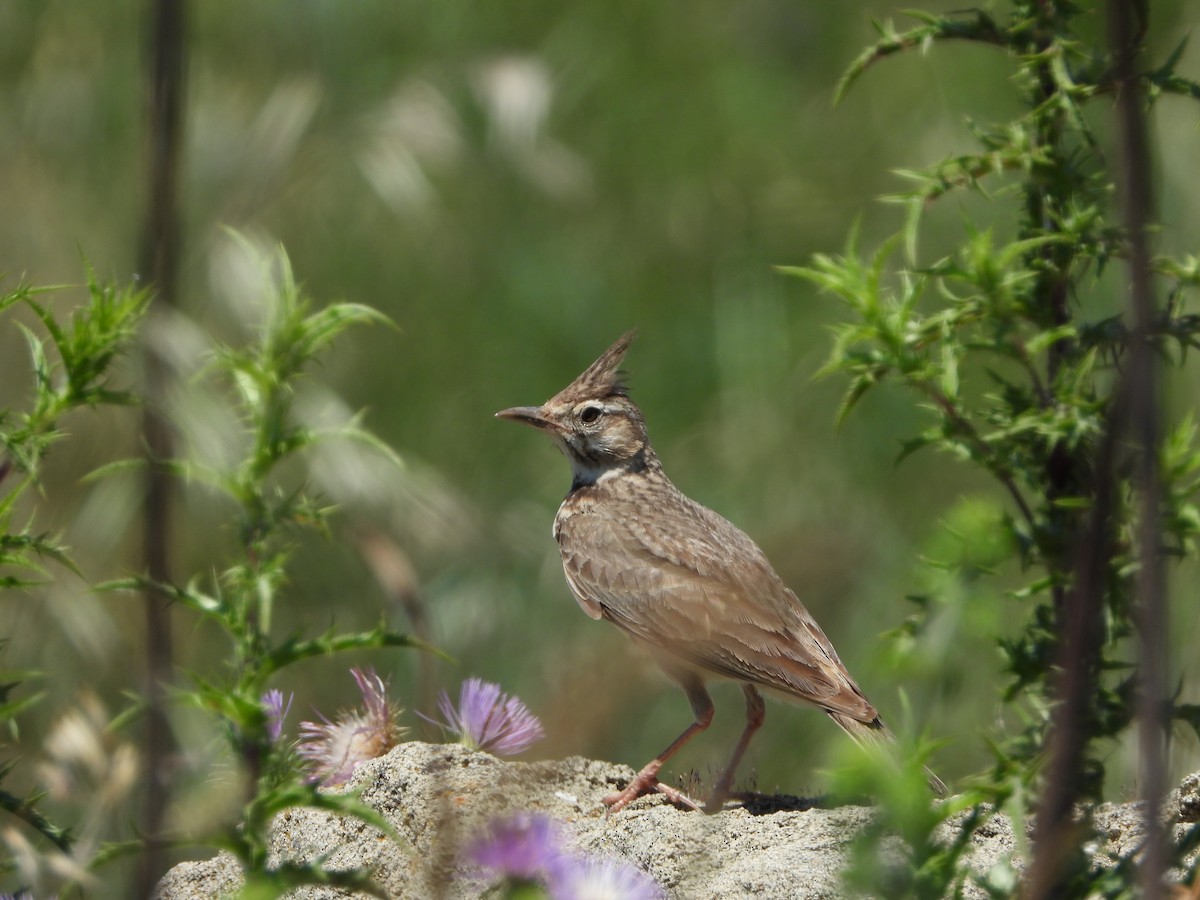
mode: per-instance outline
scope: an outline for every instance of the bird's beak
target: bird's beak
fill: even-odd
[[[557,427],[553,421],[544,415],[540,407],[515,407],[500,411],[495,414],[496,418],[506,419],[523,423],[543,430],[556,430]]]

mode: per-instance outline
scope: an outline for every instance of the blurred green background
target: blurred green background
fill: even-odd
[[[899,446],[923,421],[910,396],[884,388],[837,430],[833,418],[844,384],[815,380],[840,311],[833,301],[772,269],[840,249],[856,219],[868,248],[899,227],[901,211],[876,199],[904,187],[892,169],[921,166],[973,145],[967,120],[1003,120],[1017,111],[1009,61],[991,49],[949,45],[881,63],[835,108],[836,78],[896,8],[885,2],[698,1],[685,5],[626,0],[419,3],[371,0],[208,1],[191,6],[183,193],[184,255],[179,314],[152,322],[148,339],[189,374],[212,338],[244,339],[255,296],[245,260],[222,226],[288,249],[298,278],[318,304],[338,298],[377,306],[400,328],[351,331],[317,371],[304,407],[318,421],[365,409],[365,424],[398,450],[408,465],[398,473],[357,448],[328,448],[306,474],[345,513],[329,541],[307,537],[277,628],[369,627],[382,615],[407,628],[405,606],[381,587],[363,553],[382,555],[427,621],[430,638],[460,662],[422,673],[415,654],[394,651],[306,664],[279,676],[303,719],[356,701],[348,665],[377,665],[402,704],[431,711],[429,692],[477,674],[521,695],[544,720],[549,736],[530,757],[581,754],[642,765],[690,722],[686,700],[629,641],[580,613],[566,589],[549,526],[570,479],[567,464],[542,437],[492,418],[494,410],[547,399],[630,326],[640,331],[626,364],[666,469],[681,489],[749,531],[822,624],[868,695],[898,730],[945,740],[934,765],[948,781],[980,769],[1004,720],[992,634],[1019,621],[1020,607],[1002,595],[1016,573],[957,584],[920,562],[979,553],[1004,497],[992,485],[951,460],[921,453],[896,467]],[[0,4],[0,272],[40,284],[80,282],[84,258],[104,277],[132,280],[145,192],[144,3],[50,1]],[[137,452],[137,415],[126,412],[72,418],[32,514],[39,528],[63,531],[88,581],[60,572],[43,590],[0,598],[5,666],[43,669],[50,695],[21,735],[28,760],[62,711],[93,691],[113,715],[138,683],[142,613],[134,600],[89,594],[88,585],[138,568],[137,484],[131,479],[80,482],[93,466]],[[818,792],[845,738],[819,714],[775,704],[742,769],[763,790]],[[1192,106],[1168,100],[1153,117],[1166,247],[1197,252],[1200,136]],[[174,721],[184,751],[172,821],[199,833],[231,812],[221,739],[201,713],[179,709]],[[232,538],[227,507],[200,488],[189,488],[174,518],[178,578],[219,570]],[[192,378],[171,394],[192,453],[219,458],[236,441],[212,394]],[[1175,674],[1192,703],[1200,700],[1191,650],[1200,641],[1194,568],[1174,572]],[[743,720],[740,693],[718,686],[716,723],[671,768],[707,772],[721,765]],[[966,215],[1009,235],[1016,217],[1010,198],[988,204],[951,198],[933,217],[924,248],[950,247]],[[22,407],[30,377],[22,338],[8,321],[0,332],[0,407]],[[176,610],[180,670],[215,673],[226,650],[219,638]],[[1152,42],[1160,60],[1200,18],[1200,0],[1153,3]],[[938,588],[946,599],[932,631],[900,649],[882,637],[914,611],[904,595]],[[1172,751],[1172,777],[1200,764],[1195,738],[1181,734]],[[1113,796],[1134,784],[1128,751],[1114,754]],[[1194,375],[1172,382],[1177,406],[1192,406]],[[1200,73],[1194,51],[1180,72]]]

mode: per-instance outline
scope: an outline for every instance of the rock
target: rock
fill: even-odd
[[[1170,794],[1169,803],[1174,805],[1176,813],[1180,822],[1193,823],[1200,821],[1200,771],[1184,777],[1179,787]]]
[[[328,870],[371,867],[389,898],[478,898],[490,885],[480,871],[462,862],[459,849],[495,817],[520,811],[542,812],[564,823],[575,847],[588,853],[620,858],[651,874],[672,898],[738,898],[761,897],[830,898],[842,896],[840,878],[851,842],[875,814],[870,808],[855,806],[828,808],[798,798],[756,796],[749,802],[714,815],[678,810],[658,795],[639,799],[616,816],[606,817],[601,798],[634,777],[630,768],[576,757],[554,762],[511,763],[456,745],[433,745],[416,742],[401,745],[385,756],[360,765],[347,790],[360,790],[362,801],[379,811],[401,835],[401,844],[356,819],[305,808],[288,810],[276,817],[271,834],[272,860],[324,858]],[[164,876],[155,895],[160,900],[195,900],[228,896],[242,883],[237,863],[224,853],[209,861],[179,864]],[[1017,842],[1007,818],[996,816],[974,834],[966,860],[973,870],[982,873],[1013,852]],[[1127,849],[1140,830],[1137,817],[1124,807],[1098,808],[1096,821],[1109,844],[1102,850]],[[301,888],[288,896],[306,900],[348,896],[331,888]]]

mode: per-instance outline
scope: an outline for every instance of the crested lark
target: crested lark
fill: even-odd
[[[737,764],[766,715],[760,688],[821,709],[858,742],[880,743],[892,738],[876,711],[849,674],[825,634],[793,592],[781,580],[758,547],[745,533],[716,513],[686,497],[670,482],[649,442],[642,412],[629,398],[618,368],[635,334],[625,334],[573,382],[541,406],[505,409],[495,415],[539,428],[553,439],[572,464],[573,483],[555,518],[553,530],[572,594],[589,617],[609,621],[647,646],[660,666],[687,694],[696,720],[622,791],[604,798],[613,813],[643,794],[658,790],[674,802],[696,808],[688,798],[657,780],[661,765],[713,719],[713,704],[704,684],[715,675],[740,682],[746,699],[746,726],[706,807],[717,810],[729,794]],[[932,789],[944,794],[945,786],[930,773]]]

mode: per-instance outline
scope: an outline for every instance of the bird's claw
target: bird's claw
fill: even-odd
[[[601,800],[608,808],[608,815],[616,813],[638,797],[654,792],[662,793],[672,804],[688,809],[699,811],[701,806],[674,787],[661,783],[654,773],[642,772],[624,790],[607,795]]]

